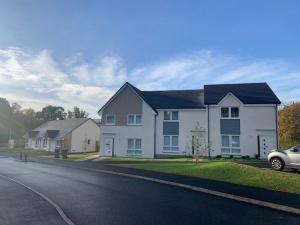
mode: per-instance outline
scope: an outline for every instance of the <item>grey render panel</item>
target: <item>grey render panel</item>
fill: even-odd
[[[115,99],[108,104],[103,110],[102,121],[101,120],[102,125],[105,125],[106,121],[106,116],[107,114],[111,114],[115,115],[115,125],[119,126],[123,126],[127,125],[127,115],[130,114],[142,114],[142,99],[135,93],[133,91],[130,87],[126,86],[116,97],[115,95]]]
[[[163,122],[163,135],[179,135],[179,122]]]
[[[240,135],[240,119],[222,119],[220,120],[221,134],[236,135]]]

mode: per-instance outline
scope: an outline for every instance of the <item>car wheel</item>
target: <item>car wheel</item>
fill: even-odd
[[[271,164],[272,169],[279,171],[280,171],[284,169],[284,165],[282,159],[275,157],[276,158],[272,158],[270,162]]]

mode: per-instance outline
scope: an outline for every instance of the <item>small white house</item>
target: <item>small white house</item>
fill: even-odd
[[[101,117],[100,156],[140,157],[147,158],[182,156],[189,153],[186,142],[198,121],[201,125],[206,143],[212,143],[210,150],[206,156],[213,157],[220,155],[224,157],[239,157],[246,156],[253,157],[257,155],[264,159],[270,151],[278,147],[277,107],[281,102],[266,83],[227,84],[213,85],[204,85],[204,89],[192,90],[148,91],[142,91],[126,82],[116,93],[98,112]]]
[[[91,119],[87,118],[78,118],[76,119],[58,120],[52,121],[48,121],[33,130],[29,131],[25,136],[26,141],[26,145],[25,147],[38,150],[42,150],[53,151],[57,148],[62,149],[68,149],[68,153],[73,153],[84,152],[84,148],[86,148],[86,152],[90,152],[97,151],[99,140],[100,132],[99,125]]]

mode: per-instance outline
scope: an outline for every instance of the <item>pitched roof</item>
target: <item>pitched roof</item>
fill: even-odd
[[[48,121],[44,123],[38,127],[33,130],[28,132],[30,138],[37,138],[42,137],[46,134],[47,134],[49,138],[53,138],[60,139],[66,136],[67,135],[79,126],[89,120],[91,120],[88,118],[79,118],[75,119],[59,120],[52,121]]]
[[[204,91],[205,95],[204,102],[205,105],[214,105],[219,103],[228,93],[232,93],[236,97],[244,104],[281,104],[280,100],[277,97],[268,85],[267,83],[245,83],[243,84],[226,84],[208,85],[204,85]]]
[[[154,109],[196,109],[205,108],[204,105],[204,94],[203,90],[172,90],[170,91],[142,91],[142,92],[145,97],[150,103]]]

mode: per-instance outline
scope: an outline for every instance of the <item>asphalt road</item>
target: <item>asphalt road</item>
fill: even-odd
[[[230,224],[300,224],[300,216],[250,204],[193,191],[177,187],[148,181],[68,167],[31,162],[20,162],[13,158],[0,158],[0,175],[7,177],[22,183],[42,194],[59,206],[69,219],[77,225],[102,224],[156,224]],[[0,181],[0,224],[48,224],[66,224],[55,211],[54,207],[39,195],[10,180],[2,177]]]

